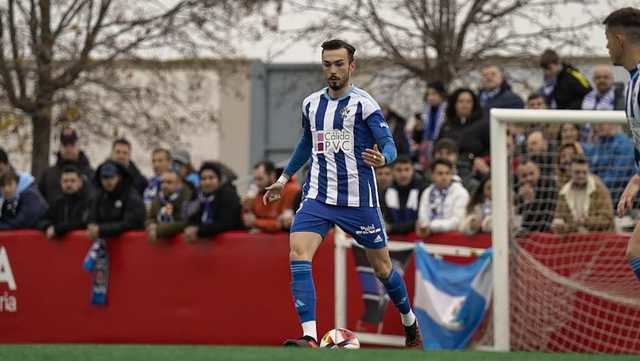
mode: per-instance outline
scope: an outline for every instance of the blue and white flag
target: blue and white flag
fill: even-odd
[[[414,306],[423,338],[425,350],[447,349],[461,349],[466,347],[474,333],[482,321],[491,301],[492,289],[492,269],[491,264],[492,254],[490,250],[483,254],[471,264],[461,265],[451,263],[437,259],[430,255],[423,246],[417,246],[416,251],[416,282]]]

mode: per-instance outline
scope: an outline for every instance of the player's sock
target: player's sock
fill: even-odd
[[[315,318],[316,304],[316,296],[312,273],[311,261],[291,261],[290,264],[292,279],[291,287],[294,300],[294,304],[300,320],[303,330],[303,335],[312,337],[317,341],[317,334]]]
[[[401,314],[403,326],[411,326],[415,321],[415,315],[412,310],[409,301],[408,295],[404,281],[400,275],[396,272],[393,268],[387,279],[379,278],[385,287],[390,298]]]
[[[634,257],[629,259],[629,263],[631,268],[638,279],[640,280],[640,257]]]

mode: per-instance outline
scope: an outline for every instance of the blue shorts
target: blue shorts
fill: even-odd
[[[335,206],[326,204],[313,199],[304,199],[300,207],[296,213],[290,232],[311,232],[319,234],[323,239],[331,226],[336,225],[351,236],[361,245],[366,248],[375,249],[385,248],[387,241],[387,236],[384,227],[384,223],[379,208],[375,207],[353,207]]]

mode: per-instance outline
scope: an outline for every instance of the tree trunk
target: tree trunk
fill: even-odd
[[[52,114],[51,106],[47,106],[38,109],[31,119],[32,121],[32,157],[31,172],[34,177],[39,178],[49,166]]]

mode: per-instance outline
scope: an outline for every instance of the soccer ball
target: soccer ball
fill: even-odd
[[[343,328],[337,328],[329,331],[323,336],[320,343],[320,347],[325,348],[337,349],[341,348],[350,349],[360,349],[360,343],[358,339],[355,334],[351,331],[347,329]]]

